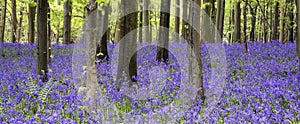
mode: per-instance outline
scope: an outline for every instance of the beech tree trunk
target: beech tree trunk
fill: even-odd
[[[280,19],[281,17],[280,22],[280,28],[279,37],[279,41],[283,42],[281,43],[286,43],[285,39],[286,41],[285,36],[285,21],[282,19],[285,17],[285,13],[284,8],[281,8],[280,11]]]
[[[11,11],[12,15],[12,16],[11,19],[12,17],[11,24],[11,42],[15,43],[17,39],[17,23],[16,8],[16,0],[11,0],[12,13]]]
[[[161,61],[165,63],[167,63],[168,59],[168,50],[167,50],[169,46],[169,32],[170,18],[170,6],[171,0],[161,0],[161,8],[162,12],[160,12],[160,22],[159,37],[159,41],[158,43],[159,45],[157,49],[157,54],[156,59],[157,61]],[[160,28],[163,27],[165,28]]]
[[[278,34],[279,20],[279,2],[276,2],[276,4],[274,8],[274,20],[273,31],[272,36],[273,34],[272,39],[273,40],[278,40]]]
[[[0,30],[0,42],[4,42],[4,38],[5,28],[6,15],[6,11],[7,7],[6,9],[7,4],[7,0],[3,0],[2,4],[3,4],[1,11],[1,22],[0,27],[1,25]]]
[[[296,44],[298,45],[296,45],[298,57],[298,62],[300,63],[300,0],[296,0],[297,8],[297,22],[296,20],[297,26],[297,41]],[[298,65],[300,66],[300,64]]]
[[[135,53],[137,49],[137,33],[133,33],[129,35],[131,36],[126,36],[126,34],[134,30],[138,27],[137,20],[138,22],[138,12],[136,12],[138,8],[137,1],[134,0],[130,1],[126,0],[122,0],[121,3],[121,9],[126,15],[121,18],[120,21],[120,34],[123,40],[118,44],[120,44],[119,51],[118,71],[117,74],[117,81],[119,81],[117,85],[117,88],[119,91],[122,84],[123,81],[124,83],[124,76],[123,74],[130,79],[131,79],[131,82],[136,82],[136,80],[133,76],[137,76],[137,65],[136,61],[137,57],[136,53]],[[129,9],[130,9],[134,12],[129,14],[128,13]],[[130,83],[129,85],[131,86],[134,84]]]
[[[37,6],[37,27],[37,62],[36,67],[37,71],[37,75],[42,75],[43,72],[47,73],[48,69],[47,62],[47,55],[48,51],[47,44],[48,40],[47,39],[47,25],[48,19],[47,15],[48,9],[48,0],[39,0]],[[44,80],[42,81],[47,81],[47,78],[45,74],[42,78]]]
[[[248,53],[247,40],[247,8],[248,0],[245,0],[243,13],[244,19],[244,41],[243,39],[244,43],[244,52],[247,53]]]
[[[20,42],[21,40],[20,41],[22,34],[23,36],[22,29],[23,15],[23,13],[24,7],[21,7],[20,15],[18,28],[17,37],[17,41]]]
[[[180,0],[176,0],[175,15],[175,33],[178,33],[176,34],[175,35],[175,41],[178,42],[179,42],[179,36],[180,36],[179,32],[180,20],[180,16],[179,18],[180,14]]]
[[[236,2],[235,7],[235,19],[234,23],[235,21],[234,34],[234,39],[233,41],[235,42],[239,42],[240,44],[241,40],[241,15],[240,2]]]
[[[33,43],[34,43],[35,39],[35,20],[36,10],[36,6],[34,6],[30,4],[28,4],[28,10],[29,8],[28,12],[29,10],[28,19],[28,42]]]
[[[71,12],[72,14],[71,6],[71,2],[72,1],[68,0],[64,3],[64,24],[63,28],[64,26],[63,31],[63,43],[66,44],[70,44],[71,42]]]
[[[145,9],[143,16],[144,20],[143,18],[144,23],[144,27],[145,25],[144,30],[145,42],[151,42],[150,37],[150,27],[148,26],[151,26],[149,22],[150,22],[149,13],[150,11],[146,9],[149,9],[150,0],[144,0],[144,11]]]

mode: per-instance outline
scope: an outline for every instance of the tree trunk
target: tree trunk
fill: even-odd
[[[175,41],[178,42],[179,42],[179,36],[180,36],[179,32],[180,20],[180,16],[179,18],[180,14],[180,0],[176,0],[175,15],[175,34],[176,32],[175,37]]]
[[[120,36],[121,38],[120,33],[120,29],[121,21],[118,19],[116,22],[115,32],[114,41],[114,42],[118,43],[120,40]]]
[[[247,53],[248,53],[247,40],[247,8],[248,0],[245,0],[243,13],[244,19],[244,41],[243,39],[244,43],[244,52]]]
[[[296,20],[297,24],[297,40],[296,45],[298,57],[298,63],[300,63],[300,0],[296,0],[297,8],[297,22]],[[300,70],[300,68],[299,66],[299,70]],[[299,65],[300,66],[300,64],[297,65]]]
[[[48,11],[47,16],[48,20],[47,27],[47,51],[48,49],[47,56],[47,60],[49,64],[51,61],[51,57],[50,59],[51,53],[51,25],[50,21],[51,19],[51,15],[50,11],[51,13],[49,1],[47,4]]]
[[[143,16],[144,20],[143,18],[144,23],[144,27],[145,25],[144,30],[145,42],[151,42],[150,37],[150,33],[149,35],[150,31],[150,28],[148,28],[152,25],[149,24],[150,19],[149,21],[149,10],[148,10],[149,8],[150,0],[144,0],[144,11],[145,9]]]
[[[47,45],[47,41],[48,43],[47,36],[47,20],[48,4],[47,6],[48,2],[47,0],[39,0],[37,6],[37,27],[37,48],[37,61],[36,67],[37,71],[37,75],[42,75],[42,71],[43,72],[47,73],[48,69],[47,62],[47,52],[48,54]],[[47,78],[45,74],[42,78],[43,81],[47,81]]]
[[[68,0],[64,3],[64,24],[63,28],[64,26],[63,31],[63,43],[66,44],[70,44],[71,42],[71,12],[72,14],[71,6],[71,2],[72,1]]]
[[[273,37],[272,35],[272,40],[278,40],[278,33],[279,19],[279,2],[276,2],[276,4],[274,10],[274,21],[273,30],[274,32],[272,33]]]
[[[156,59],[157,61],[161,61],[165,63],[167,63],[168,59],[168,50],[167,50],[169,46],[169,32],[170,18],[170,5],[171,1],[169,0],[161,0],[161,8],[162,12],[160,12],[160,24],[159,37],[159,41],[157,50],[157,54]],[[163,27],[165,28],[162,28]]]
[[[11,11],[12,15],[12,18],[11,27],[12,25],[11,30],[11,40],[14,44],[16,42],[17,38],[16,39],[17,35],[17,23],[16,8],[16,0],[11,0],[11,2],[12,6],[11,4],[12,9],[12,13]]]
[[[220,33],[219,34],[221,37],[222,39],[223,34],[223,30],[224,16],[224,6],[223,1],[226,1],[224,0],[217,0],[217,9],[216,20],[216,24],[215,22],[216,26],[216,30]]]
[[[143,38],[143,29],[142,31],[143,23],[143,7],[144,6],[140,5],[139,21],[139,42],[142,42]],[[143,3],[143,0],[140,0],[140,3]]]
[[[257,6],[253,7],[255,8],[251,8],[250,12],[251,11],[252,18],[251,16],[251,26],[250,37],[250,41],[253,41],[251,42],[255,41],[255,34],[256,22],[256,18]]]
[[[34,6],[30,4],[28,4],[29,13],[28,16],[28,42],[33,43],[34,43],[35,39],[35,20],[36,10],[36,6]]]
[[[235,9],[235,19],[234,23],[235,21],[234,34],[234,39],[233,41],[235,42],[239,42],[240,44],[241,40],[241,13],[240,2],[236,2]]]
[[[279,41],[282,41],[280,42],[285,43],[285,26],[284,19],[285,15],[284,8],[281,8],[280,11],[280,19],[281,17],[280,22],[280,28]]]
[[[20,40],[23,33],[21,32],[22,30],[23,14],[24,7],[21,7],[20,16],[18,28],[17,39],[18,42],[22,41]]]
[[[107,40],[108,36],[107,38],[108,32],[110,30],[105,30],[108,29],[108,24],[109,8],[109,4],[105,4],[107,5],[103,5],[104,14],[103,16],[103,20],[100,21],[103,21],[103,27],[102,25],[103,33],[104,33],[101,39],[100,45],[99,43],[97,46],[96,52],[97,54],[97,58],[100,60],[104,60],[109,61],[109,59],[107,47],[107,43],[108,39]]]
[[[2,4],[3,4],[1,11],[1,22],[0,27],[1,25],[0,29],[1,27],[0,32],[0,42],[4,42],[5,27],[6,15],[6,11],[7,7],[6,9],[7,4],[7,0],[3,0]]]
[[[193,3],[190,4],[192,9],[191,9],[190,13],[192,21],[192,26],[190,29],[190,37],[192,37],[188,40],[189,48],[189,81],[195,85],[196,87],[202,89],[198,91],[197,92],[197,97],[201,99],[202,100],[202,104],[205,103],[205,92],[203,80],[202,68],[201,51],[200,47],[201,45],[201,40],[202,40],[199,33],[198,33],[196,29],[192,28],[193,27],[201,29],[202,28],[200,22],[200,20],[204,21],[207,16],[203,16],[201,18],[198,12],[194,7],[196,5],[191,4]],[[196,75],[198,79],[197,80],[193,80],[194,71],[192,70],[194,69],[193,66],[194,62],[198,67],[199,71]],[[201,0],[194,0],[194,2],[200,6],[201,6]],[[196,62],[195,63],[193,58],[196,58]],[[201,23],[203,23],[202,21]]]
[[[289,9],[288,13],[289,21],[290,22],[288,26],[288,42],[294,42],[294,31],[293,27],[294,23],[294,16],[293,9]],[[292,4],[293,6],[294,0],[288,0],[288,2],[291,6]]]
[[[187,10],[189,2],[188,0],[183,0],[182,7],[183,5],[182,10],[183,16],[181,17],[183,17],[182,21],[181,36],[185,39],[187,39],[187,35],[188,29],[187,31],[188,25],[188,23],[184,20],[188,20],[188,12],[187,14],[188,8]]]
[[[137,76],[137,65],[136,61],[137,57],[136,53],[135,53],[137,49],[137,33],[133,33],[129,35],[131,36],[126,36],[126,34],[134,30],[138,27],[138,12],[136,12],[138,8],[137,2],[135,0],[131,1],[126,0],[122,0],[121,2],[121,6],[122,12],[126,15],[120,19],[120,34],[123,40],[123,41],[120,42],[118,68],[117,79],[118,83],[117,85],[117,89],[120,90],[121,84],[123,81],[124,83],[124,78],[123,74],[130,79],[131,79],[132,82],[136,82],[136,79],[132,76]],[[132,13],[128,14],[128,12],[130,8],[134,12]],[[134,84],[130,83],[128,84],[131,86]]]

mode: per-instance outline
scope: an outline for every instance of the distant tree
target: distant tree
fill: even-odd
[[[7,4],[7,0],[3,0],[2,3],[3,4],[1,10],[1,22],[0,27],[1,25],[0,34],[0,41],[3,42],[4,42],[5,27],[6,16],[6,12],[7,6],[6,8]]]
[[[108,32],[110,30],[105,30],[108,28],[108,24],[109,8],[109,3],[104,3],[106,4],[102,6],[102,7],[104,11],[104,15],[101,14],[103,13],[100,13],[102,17],[103,24],[102,28],[104,32],[102,33],[104,33],[102,37],[101,38],[100,44],[97,44],[97,50],[96,48],[97,57],[98,59],[103,60],[105,59],[107,62],[109,59],[107,46],[108,36],[107,38]]]
[[[187,39],[188,35],[188,23],[186,22],[188,19],[188,10],[189,0],[183,0],[183,2],[182,7],[183,5],[182,10],[182,14],[183,12],[182,17],[183,17],[182,21],[181,36],[185,39]]]
[[[234,32],[234,37],[233,41],[236,42],[241,42],[241,10],[240,6],[241,2],[239,1],[238,0],[235,4],[235,18],[234,23],[235,21]]]
[[[285,9],[286,8],[282,7],[280,9],[280,28],[279,37],[279,41],[282,41],[280,42],[285,43],[286,42],[285,33],[285,18],[284,20],[285,14]]]
[[[179,42],[179,38],[180,34],[179,35],[180,31],[179,33],[180,20],[180,16],[179,18],[180,12],[180,0],[176,0],[175,15],[176,15],[175,18],[175,33],[177,33],[175,36],[175,41],[178,42]]]
[[[36,67],[37,71],[37,75],[41,75],[43,71],[44,72],[47,73],[48,69],[47,60],[47,55],[48,51],[47,44],[48,40],[47,39],[47,27],[48,19],[47,21],[48,5],[48,0],[38,0],[37,7],[37,45],[37,61]],[[42,81],[47,81],[47,77],[46,76],[42,78],[44,80]]]
[[[247,40],[247,8],[248,0],[245,0],[244,3],[243,13],[244,19],[244,32],[243,30],[244,34],[244,41],[243,39],[244,47],[244,52],[247,53],[248,53]]]
[[[254,41],[255,40],[255,36],[256,22],[257,8],[258,8],[257,4],[248,4],[250,8],[251,18],[251,24],[250,37],[250,41]]]
[[[224,19],[224,10],[225,0],[217,0],[217,10],[216,17],[216,21],[215,26],[216,24],[216,29],[217,29],[222,39],[223,35],[223,31]]]
[[[20,12],[20,14],[19,12],[20,16],[18,26],[17,37],[17,41],[20,42],[22,34],[23,34],[22,29],[23,15],[24,7],[21,7]]]
[[[287,0],[288,2],[288,11],[289,9],[288,14],[289,21],[288,28],[288,41],[290,42],[294,42],[294,14],[293,10],[294,10],[293,6],[292,6],[294,2],[294,0]]]
[[[143,40],[143,28],[142,30],[143,24],[143,6],[144,5],[140,4],[139,9],[140,7],[139,18],[139,31],[138,29],[139,33],[139,40],[137,41],[142,42]],[[140,3],[144,3],[143,2],[143,0],[140,0]]]
[[[11,14],[12,12],[11,19],[11,40],[14,44],[16,42],[17,38],[17,22],[16,7],[16,0],[11,0],[11,10],[12,8]]]
[[[297,43],[296,47],[297,46],[298,59],[300,63],[300,0],[296,0],[297,8],[297,22],[296,20],[297,24],[297,40],[296,45]]]
[[[279,3],[278,0],[275,4],[274,11],[274,15],[273,19],[274,17],[274,22],[273,26],[272,30],[273,28],[273,34],[272,32],[273,37],[272,35],[272,40],[278,40],[278,34],[279,20]]]
[[[168,59],[168,52],[167,48],[169,47],[169,29],[168,31],[170,24],[170,5],[171,1],[169,0],[161,0],[161,4],[160,21],[159,38],[158,43],[159,45],[157,49],[157,54],[156,59],[157,61],[161,61],[167,63]]]
[[[124,74],[130,78],[132,82],[136,82],[135,78],[133,78],[133,76],[137,76],[137,65],[136,61],[137,59],[137,55],[133,53],[135,53],[137,49],[137,33],[133,32],[130,36],[126,36],[126,34],[134,30],[138,27],[137,20],[138,22],[138,14],[137,10],[138,4],[137,6],[137,1],[133,0],[121,0],[121,9],[125,15],[120,19],[120,35],[122,39],[125,39],[118,44],[120,44],[119,51],[119,57],[118,66],[117,79],[118,83],[117,88],[120,89],[122,81],[119,80],[124,78],[123,74]],[[132,11],[132,13],[126,13],[130,11]],[[128,71],[129,69],[129,73],[127,73]],[[133,84],[129,84],[130,86]]]
[[[33,1],[28,4],[28,12],[29,10],[28,17],[28,40],[30,43],[34,43],[35,39],[35,23],[34,25],[35,21],[36,10],[36,6],[35,4],[36,0]]]
[[[145,9],[143,16],[144,20],[143,18],[145,29],[144,27],[144,31],[145,41],[147,42],[151,42],[150,31],[149,25],[150,26],[151,26],[150,24],[150,20],[149,16],[150,12],[148,9],[149,9],[150,0],[144,0],[144,11]]]
[[[71,6],[71,2],[72,1],[68,0],[64,3],[64,24],[63,28],[64,26],[63,31],[63,43],[66,44],[70,44],[71,42],[71,12],[72,14]]]

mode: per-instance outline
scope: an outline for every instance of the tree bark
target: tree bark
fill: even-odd
[[[143,28],[142,30],[143,24],[143,7],[144,6],[140,5],[139,21],[139,42],[142,42],[143,38]],[[143,3],[143,0],[140,0],[140,3]]]
[[[280,42],[285,43],[285,39],[286,41],[285,36],[285,25],[284,21],[285,13],[284,8],[281,8],[280,11],[280,19],[281,17],[280,22],[280,28],[279,37],[279,41],[282,41]]]
[[[102,25],[103,33],[104,33],[101,39],[100,45],[99,43],[97,46],[96,52],[97,54],[97,58],[100,60],[104,60],[109,61],[108,51],[107,47],[108,35],[108,31],[110,31],[105,29],[108,29],[108,24],[109,8],[109,4],[106,4],[104,5],[103,6],[104,13],[103,18],[103,27]]]
[[[297,22],[296,20],[297,26],[297,39],[296,46],[298,57],[298,62],[300,63],[300,0],[296,0],[297,8],[297,17],[296,15],[297,19]],[[299,71],[300,69],[300,68],[299,66]],[[300,64],[297,65],[299,65],[300,66]]]
[[[136,12],[138,8],[137,1],[133,0],[132,1],[126,0],[122,0],[121,3],[121,8],[124,14],[126,14],[120,20],[120,34],[123,39],[124,40],[120,42],[118,68],[117,79],[118,83],[117,85],[117,89],[120,90],[121,84],[124,80],[124,78],[123,73],[127,78],[129,75],[129,80],[130,78],[132,82],[136,82],[136,79],[132,76],[137,76],[137,65],[136,61],[137,57],[136,53],[135,53],[137,49],[137,33],[133,33],[129,36],[126,36],[126,34],[134,30],[138,27],[137,20],[138,22],[138,12]],[[127,12],[131,10],[128,9],[132,9],[133,13],[128,14]],[[131,83],[128,85],[132,86],[133,84]]]
[[[24,7],[21,7],[20,15],[18,28],[17,39],[18,42],[22,41],[20,40],[23,33],[21,32],[22,30],[23,14]]]
[[[276,4],[274,8],[274,21],[273,30],[274,32],[272,33],[273,37],[272,35],[272,40],[278,40],[278,33],[279,19],[279,2],[276,2]]]
[[[17,38],[17,23],[16,8],[16,0],[11,0],[12,14],[12,18],[11,27],[12,25],[11,30],[11,40],[14,44],[16,42]]]
[[[43,72],[47,73],[48,69],[47,62],[47,52],[48,54],[47,44],[48,40],[47,39],[47,24],[48,20],[47,19],[48,5],[48,0],[39,0],[37,6],[37,21],[37,43],[37,62],[36,67],[37,71],[37,75],[42,75],[42,71]],[[47,81],[47,78],[45,74],[42,78],[43,81]]]
[[[188,29],[187,31],[188,27],[188,23],[185,21],[188,20],[188,9],[187,9],[189,4],[189,0],[183,0],[182,7],[183,5],[182,9],[183,17],[182,21],[181,36],[185,39],[187,39],[188,35],[187,36],[188,33]]]
[[[176,32],[175,37],[175,41],[178,42],[179,42],[179,38],[180,34],[179,35],[180,31],[179,33],[180,20],[180,16],[179,18],[180,14],[180,0],[176,0],[175,15],[175,34]]]
[[[240,44],[241,40],[241,13],[240,2],[236,2],[235,7],[235,19],[234,23],[235,21],[234,34],[234,40],[232,41],[236,42],[239,42]]]
[[[244,41],[243,39],[244,43],[244,52],[247,53],[248,53],[247,40],[247,8],[248,0],[245,0],[243,13],[244,19]]]
[[[3,4],[1,11],[1,22],[0,27],[1,25],[0,30],[0,42],[4,42],[5,27],[6,16],[6,12],[7,6],[6,8],[7,4],[7,0],[3,0],[2,4]]]
[[[28,42],[33,43],[34,43],[35,39],[35,20],[36,10],[36,6],[34,6],[30,4],[28,4],[29,13],[28,16]],[[35,0],[34,2],[36,2]]]
[[[150,29],[149,27],[151,26],[149,22],[150,21],[149,18],[149,10],[148,10],[149,8],[150,0],[144,0],[144,11],[145,9],[143,16],[144,20],[143,18],[144,23],[144,27],[145,25],[144,30],[145,42],[151,42],[150,38],[150,34],[148,33],[150,33]]]
[[[222,40],[223,36],[224,24],[225,8],[225,0],[222,0],[221,12],[219,26],[220,26],[218,30],[219,30],[221,38]]]
[[[293,9],[289,9],[288,13],[289,21],[290,22],[288,26],[288,41],[290,42],[294,42],[294,27],[293,29],[294,21],[294,16]],[[291,6],[292,4],[293,6],[294,0],[288,0],[288,2]]]
[[[256,23],[256,19],[257,5],[255,5],[253,9],[252,7],[250,10],[252,16],[251,19],[251,26],[250,37],[250,41],[254,42],[255,40],[255,33]]]
[[[70,44],[71,42],[71,12],[72,14],[71,6],[71,2],[72,1],[68,0],[64,3],[64,24],[63,28],[64,26],[63,31],[63,43],[66,44]]]
[[[169,32],[170,18],[170,5],[171,1],[169,0],[161,0],[161,9],[162,11],[160,13],[160,24],[159,37],[159,41],[158,43],[159,45],[157,49],[157,53],[156,60],[159,61],[166,63],[167,63],[168,59],[168,50],[167,50],[169,46]],[[165,28],[162,28],[163,27]]]

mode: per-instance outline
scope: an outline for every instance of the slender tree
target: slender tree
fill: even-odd
[[[222,39],[223,34],[223,30],[224,18],[224,7],[225,3],[224,5],[225,0],[217,0],[217,10],[216,17],[216,21],[215,26],[216,24],[216,29],[217,29]]]
[[[175,41],[178,42],[179,42],[179,38],[180,34],[179,33],[180,19],[179,14],[180,16],[180,6],[179,8],[180,4],[180,0],[176,0],[175,15],[176,15],[175,18],[175,31],[177,34],[175,36]]]
[[[47,73],[48,69],[47,62],[47,55],[48,51],[47,44],[48,40],[47,39],[47,22],[48,4],[48,0],[38,0],[37,9],[37,46],[37,62],[36,66],[37,72],[38,75],[42,75],[42,71],[43,72]],[[44,75],[43,80],[44,81],[48,80],[47,79],[46,75]]]
[[[253,41],[251,42],[255,41],[255,36],[256,22],[256,15],[258,6],[256,4],[254,5],[248,4],[250,8],[251,18],[251,24],[250,37],[250,41]]]
[[[0,42],[4,42],[5,27],[6,15],[6,11],[7,7],[6,9],[7,4],[7,0],[3,0],[2,3],[3,5],[1,11],[1,22],[0,27],[1,25],[0,30]]]
[[[144,0],[144,10],[145,10],[143,15],[144,27],[145,25],[144,30],[145,41],[147,42],[151,42],[150,31],[149,25],[150,26],[151,26],[150,23],[149,13],[150,14],[149,12],[151,12],[147,9],[149,9],[150,0]]]
[[[102,28],[104,32],[103,32],[104,34],[101,39],[100,44],[97,45],[96,54],[97,52],[97,58],[101,60],[104,60],[104,58],[107,62],[109,59],[107,47],[107,43],[108,39],[107,40],[108,36],[107,38],[108,32],[110,30],[105,30],[108,28],[108,24],[109,8],[109,4],[109,3],[102,6],[104,11],[104,15],[100,15],[103,16],[102,20],[100,21],[103,21],[103,25]]]
[[[294,40],[294,27],[293,29],[294,23],[294,15],[293,8],[291,8],[291,4],[292,6],[294,2],[294,0],[287,0],[287,1],[289,5],[288,10],[289,10],[288,13],[289,20],[288,29],[288,40],[289,42],[293,42]]]
[[[124,73],[127,78],[128,75],[132,82],[136,82],[134,76],[137,76],[137,65],[136,61],[137,57],[136,53],[135,53],[137,49],[137,33],[133,32],[130,36],[126,36],[126,34],[134,30],[138,27],[137,20],[138,22],[138,12],[136,12],[138,8],[137,1],[133,0],[121,0],[121,7],[123,14],[125,14],[120,20],[120,34],[123,40],[118,44],[120,44],[119,53],[118,70],[117,77],[118,83],[117,88],[120,89],[122,83],[124,78]],[[130,11],[133,13],[126,13]],[[130,83],[131,87],[132,83]]]
[[[28,19],[28,40],[30,43],[34,43],[35,39],[35,24],[34,24],[35,22],[36,8],[35,4],[32,4],[36,2],[36,0],[28,4],[28,12],[29,10]]]
[[[169,32],[170,18],[170,6],[171,0],[161,0],[161,4],[160,21],[159,38],[159,45],[157,49],[157,55],[156,57],[157,61],[161,61],[167,63],[168,59],[168,50],[167,50],[169,46]]]
[[[202,68],[201,51],[200,47],[201,45],[201,40],[202,40],[199,33],[202,31],[198,32],[197,31],[195,28],[199,28],[200,29],[204,27],[200,27],[200,18],[199,11],[197,11],[194,4],[195,3],[201,6],[201,0],[192,0],[195,2],[192,4],[191,5],[191,12],[190,10],[192,24],[189,24],[194,28],[190,28],[190,37],[188,41],[189,47],[189,78],[190,82],[197,86],[195,87],[202,89],[198,91],[197,92],[197,97],[199,97],[202,101],[202,103],[205,103],[205,90],[203,80]],[[193,66],[194,62],[198,67],[199,74],[198,72],[196,77],[200,79],[193,80],[194,71],[192,70],[194,69]],[[207,18],[206,16],[202,16],[201,20],[206,20],[203,18]],[[193,58],[196,58],[196,62],[195,62]],[[201,23],[203,23],[202,21]]]
[[[243,39],[244,45],[244,52],[247,53],[248,53],[247,40],[247,8],[248,0],[245,0],[243,11],[244,21],[244,32],[243,30],[244,34],[244,41]]]
[[[274,11],[274,15],[273,19],[274,17],[274,22],[273,26],[272,30],[273,28],[273,34],[272,32],[273,37],[272,35],[272,40],[278,40],[278,34],[279,20],[279,3],[278,0],[275,4]]]
[[[11,23],[11,40],[14,44],[16,42],[17,38],[17,23],[16,8],[16,0],[11,0],[11,7],[12,9],[11,14],[12,12],[11,20],[12,18]]]
[[[280,19],[281,17],[280,22],[280,28],[279,37],[279,41],[282,41],[280,42],[285,43],[286,42],[285,39],[286,41],[285,36],[285,19],[284,21],[285,14],[285,10],[282,6],[280,9]]]
[[[296,44],[298,57],[298,62],[300,62],[300,0],[296,0],[297,8],[297,22],[296,20],[297,24],[297,43],[296,41],[297,46]]]
[[[235,21],[234,32],[234,40],[232,41],[237,42],[241,42],[241,10],[240,6],[241,2],[239,0],[237,3],[236,1],[235,8],[235,18],[234,23]]]
[[[139,18],[139,40],[137,41],[142,42],[143,38],[142,34],[143,36],[143,28],[142,30],[143,24],[143,8],[142,4],[138,7],[140,7]],[[140,3],[143,3],[143,0],[140,0]]]
[[[19,14],[20,14],[19,22],[18,26],[17,37],[17,41],[19,41],[19,43],[23,32],[22,31],[22,27],[23,17],[23,13],[24,7],[21,7],[21,10]]]
[[[182,14],[183,12],[182,17],[183,17],[182,21],[181,36],[185,39],[187,39],[188,33],[188,23],[185,21],[188,20],[188,10],[189,0],[183,0],[182,7]]]
[[[71,2],[72,1],[68,0],[64,3],[64,19],[63,34],[63,43],[66,44],[70,44],[71,42],[71,12],[72,14],[71,6]]]

